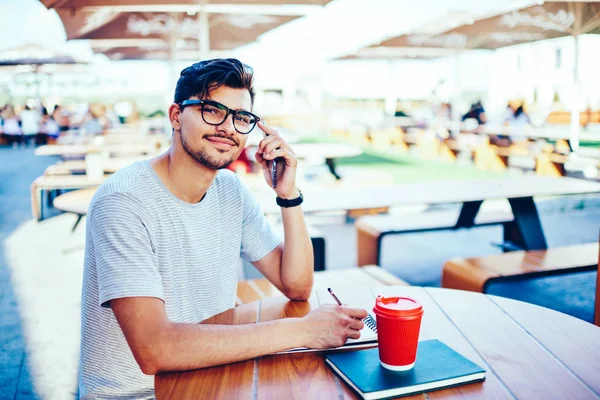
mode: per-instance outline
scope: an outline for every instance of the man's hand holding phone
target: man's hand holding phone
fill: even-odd
[[[278,197],[285,199],[293,199],[298,197],[299,195],[295,180],[298,161],[290,146],[284,141],[276,130],[259,121],[257,126],[264,132],[264,137],[259,144],[255,157],[257,162],[261,165],[266,182],[274,189]]]

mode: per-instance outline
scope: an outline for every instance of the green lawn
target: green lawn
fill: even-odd
[[[423,160],[409,155],[388,155],[378,154],[370,150],[365,150],[365,153],[355,157],[345,158],[341,158],[336,161],[340,168],[344,166],[356,166],[366,170],[380,171],[392,176],[394,183],[431,181],[453,179],[453,180],[476,179],[504,176],[506,174],[479,170],[472,166],[464,165],[460,165],[455,163]]]
[[[336,160],[336,164],[341,168],[348,166],[360,167],[362,169],[383,172],[391,176],[395,183],[416,182],[453,179],[454,180],[471,179],[478,179],[505,176],[505,173],[497,173],[479,170],[473,166],[467,165],[460,165],[456,163],[425,160],[406,154],[399,154],[379,152],[369,148],[363,148],[363,154],[354,157],[340,158]],[[302,142],[309,142],[314,143],[325,142],[344,143],[329,139],[314,138],[305,138]]]

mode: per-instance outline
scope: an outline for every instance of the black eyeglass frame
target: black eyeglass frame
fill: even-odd
[[[233,110],[229,108],[221,103],[214,101],[210,100],[188,99],[178,103],[181,110],[188,106],[198,105],[202,105],[201,115],[204,122],[210,125],[216,126],[220,125],[226,121],[230,114],[233,115],[234,121],[233,126],[236,131],[241,134],[249,134],[256,126],[257,122],[261,119],[256,115],[248,111],[242,110]],[[213,123],[206,121],[203,111],[203,105],[205,104],[212,105],[225,110],[226,114],[223,120],[219,123]],[[251,129],[247,132],[242,132],[237,128],[235,124],[235,120],[236,114],[241,112],[251,115],[255,120]]]

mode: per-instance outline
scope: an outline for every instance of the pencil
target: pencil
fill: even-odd
[[[342,305],[342,303],[341,302],[333,292],[331,288],[327,288],[328,291],[335,300],[336,301],[338,305]]]

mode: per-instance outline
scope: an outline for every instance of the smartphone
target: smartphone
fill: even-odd
[[[275,158],[272,162],[271,166],[272,180],[272,187],[275,188],[277,187],[277,158]]]
[[[277,176],[278,162],[280,159],[279,157],[272,160],[271,165],[271,169],[272,187],[275,188],[277,187]],[[263,130],[263,137],[264,137],[268,136],[267,135]],[[263,123],[266,125],[266,122]]]

